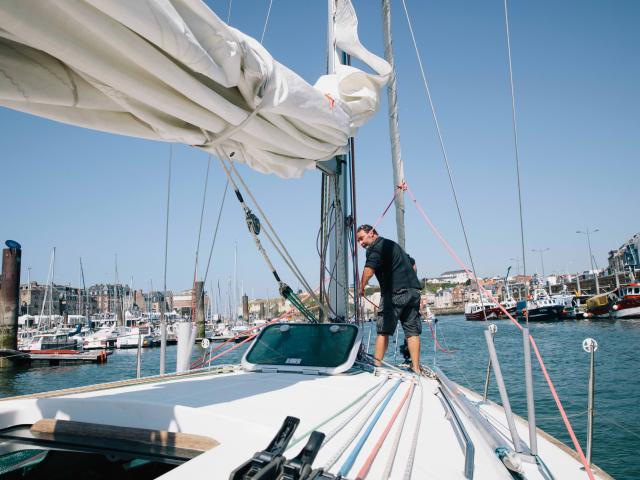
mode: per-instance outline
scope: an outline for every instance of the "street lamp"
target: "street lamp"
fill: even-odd
[[[576,233],[581,234],[585,234],[587,237],[588,246],[591,269],[594,275],[596,287],[596,294],[600,293],[599,292],[599,281],[597,273],[595,270],[593,257],[590,240],[590,235],[599,231],[599,229],[589,230],[588,226],[585,231],[578,230]]]
[[[538,252],[540,255],[541,266],[542,270],[542,273],[543,285],[545,280],[544,264],[543,257],[543,253],[550,250],[549,248],[546,248],[542,249],[532,249],[532,252]]]
[[[516,257],[512,258],[509,258],[510,261],[515,261],[516,263],[516,269],[517,275],[520,275],[520,259]]]

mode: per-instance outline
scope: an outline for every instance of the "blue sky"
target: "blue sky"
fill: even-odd
[[[640,166],[640,54],[640,4],[634,1],[516,1],[510,2],[513,60],[517,101],[528,271],[540,270],[539,258],[531,248],[551,248],[545,255],[545,272],[588,269],[587,240],[574,231],[588,227],[600,229],[591,239],[598,266],[606,265],[606,255],[638,230],[636,197]],[[87,283],[114,281],[114,254],[118,255],[119,278],[144,289],[162,285],[168,145],[85,130],[0,108],[3,153],[0,157],[3,196],[7,206],[0,214],[0,237],[18,240],[23,246],[23,279],[29,266],[34,280],[45,282],[51,248],[57,247],[56,282],[79,284],[79,257],[83,258]],[[521,255],[502,2],[407,0],[448,150],[478,272],[482,275],[501,273]],[[398,77],[401,142],[407,180],[429,214],[464,259],[467,255],[400,1],[393,2],[393,26]],[[286,181],[270,175],[261,175],[241,166],[242,173],[312,284],[317,284],[318,261],[315,246],[319,215],[320,173],[308,172],[303,179]],[[204,153],[183,145],[174,148],[167,287],[176,290],[191,287],[206,158]],[[276,58],[312,83],[325,69],[325,1],[274,0],[264,44]],[[373,222],[393,195],[386,97],[380,113],[356,136],[358,215],[360,222]],[[238,244],[238,276],[250,296],[276,295],[276,286],[252,243],[236,200],[230,196],[225,207],[209,280],[225,289],[233,270],[233,245]],[[407,250],[416,258],[421,275],[434,275],[456,267],[408,202],[407,207]],[[261,36],[268,0],[234,0],[230,24],[257,38]],[[379,1],[356,1],[362,41],[371,51],[383,55]],[[224,183],[224,173],[212,162],[201,255],[207,255]],[[393,210],[378,227],[382,235],[395,238]],[[207,1],[223,19],[227,14],[227,1]],[[282,264],[276,263],[281,275],[293,285],[298,285]]]

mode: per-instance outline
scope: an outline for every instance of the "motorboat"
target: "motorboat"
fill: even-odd
[[[38,333],[33,335],[31,341],[26,344],[24,351],[60,350],[76,350],[80,347],[76,338],[71,338],[68,334],[60,333]]]
[[[134,327],[126,327],[122,335],[118,336],[115,344],[116,348],[121,349],[138,348],[139,345],[143,348],[154,346],[154,337],[151,326],[148,324]]]

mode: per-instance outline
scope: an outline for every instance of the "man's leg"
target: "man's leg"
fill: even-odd
[[[383,359],[388,347],[389,338],[388,335],[382,334],[378,334],[376,339],[375,352],[375,366],[380,366],[381,365],[380,361]]]
[[[421,370],[420,365],[420,336],[411,336],[407,337],[407,341],[408,349],[410,354],[413,372],[420,373]]]
[[[419,311],[420,297],[420,291],[412,289],[406,292],[399,294],[394,297],[394,306],[398,311],[398,315],[403,327],[411,360],[412,370],[417,373],[421,373],[420,362],[420,335],[422,332],[422,318]]]

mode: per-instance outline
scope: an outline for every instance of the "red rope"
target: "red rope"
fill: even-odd
[[[451,349],[451,350],[443,348],[440,344],[438,340],[435,332],[431,323],[432,322],[427,322],[427,323],[429,327],[437,348],[444,353],[450,354],[454,353],[459,350],[455,349]]]
[[[529,334],[529,340],[534,349],[535,353],[541,368],[570,437],[581,461],[590,480],[595,480],[592,472],[586,460],[585,456],[562,404],[542,358],[533,337]],[[460,267],[468,274],[470,278],[476,280],[473,274],[455,252],[432,222],[418,201],[409,187],[407,186],[407,191],[419,212],[433,232]],[[496,303],[505,315],[521,330],[524,329],[505,308],[497,300],[491,293],[483,288],[478,280],[479,287],[483,291],[479,293],[485,293],[492,301]]]
[[[389,421],[385,429],[374,446],[373,449],[367,458],[365,462],[357,474],[356,480],[363,480],[368,473],[372,464],[375,459],[395,421],[413,390],[416,384],[412,383],[411,384]]]

